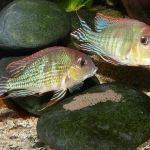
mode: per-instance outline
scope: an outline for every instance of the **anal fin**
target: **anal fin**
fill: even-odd
[[[58,90],[54,91],[54,94],[52,98],[48,104],[46,106],[39,110],[37,111],[42,111],[43,110],[49,106],[53,105],[54,104],[58,101],[62,99],[65,95],[67,91],[67,89],[60,89],[62,90]]]

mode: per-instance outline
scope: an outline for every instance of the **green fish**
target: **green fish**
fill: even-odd
[[[43,109],[55,103],[64,97],[68,88],[71,93],[75,89],[80,87],[83,83],[84,80],[92,76],[97,72],[97,68],[88,56],[76,50],[71,49],[66,47],[54,46],[55,47],[50,47],[42,50],[32,55],[18,61],[13,62],[7,66],[7,70],[10,75],[10,78],[4,77],[0,77],[0,96],[4,95],[5,93],[9,92],[8,96],[3,98],[7,98],[23,97],[31,95],[41,95],[46,92],[50,91],[54,91],[53,96],[50,101]]]
[[[144,66],[150,65],[150,26],[140,21],[128,18],[114,18],[106,16],[102,15],[104,14],[97,13],[95,17],[95,30],[94,32],[78,14],[78,17],[82,27],[73,32],[71,34],[72,37],[83,43],[81,44],[76,44],[76,46],[85,52],[95,53],[101,57],[106,61],[113,64],[118,65],[122,65],[135,66],[146,65]]]

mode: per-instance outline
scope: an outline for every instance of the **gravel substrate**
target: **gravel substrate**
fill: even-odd
[[[0,150],[33,150],[31,149],[38,150],[53,150],[47,145],[46,145],[37,137],[36,126],[38,118],[39,117],[36,117],[32,116],[25,119],[21,118],[18,113],[13,110],[6,108],[1,108],[0,106]],[[148,140],[148,141],[144,143],[135,150],[150,150],[150,140]]]
[[[38,139],[36,130],[36,126],[38,118],[33,116],[29,117],[26,119],[21,118],[16,112],[10,109],[6,108],[0,108],[0,149],[3,150],[28,150],[32,149],[37,150],[45,150],[50,149],[50,147],[45,145],[45,144]]]

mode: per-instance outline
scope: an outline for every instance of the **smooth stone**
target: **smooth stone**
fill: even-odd
[[[0,47],[5,49],[14,51],[18,50],[22,51],[24,50],[28,51],[30,49],[34,49],[40,47],[44,47],[48,45],[53,44],[63,38],[69,33],[70,29],[70,19],[68,13],[59,6],[56,4],[52,2],[43,0],[15,0],[6,6],[0,13],[0,34],[1,32],[0,41]]]
[[[47,107],[45,110],[41,111],[38,110],[40,110],[49,102],[53,94],[53,92],[49,92],[41,96],[32,96],[22,97],[11,99],[9,100],[12,101],[12,100],[24,109],[29,112],[35,115],[40,116],[48,110]],[[100,84],[99,83],[98,79],[94,76],[85,80],[83,86],[79,89],[81,90],[74,91],[71,93],[68,91],[66,95],[63,99],[64,101],[67,97],[77,94],[75,93],[79,93],[89,88],[98,84]],[[9,75],[6,70],[6,68],[11,62],[16,61],[25,57],[26,56],[21,56],[19,57],[12,57],[2,58],[0,61],[0,76],[9,77]]]
[[[98,85],[91,88],[85,91],[74,96],[70,97],[54,106],[53,106],[43,115],[39,118],[37,125],[37,131],[38,135],[41,140],[55,149],[58,150],[66,149],[67,150],[83,150],[87,149],[102,150],[132,150],[150,138],[150,98],[143,93],[139,91],[125,85],[112,83],[105,83],[107,84]]]

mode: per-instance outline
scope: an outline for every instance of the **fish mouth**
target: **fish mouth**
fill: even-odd
[[[93,72],[93,75],[95,75],[95,74],[98,69],[99,68],[95,67],[92,72]]]
[[[84,80],[95,75],[95,74],[98,69],[99,68],[95,67],[92,69],[92,73],[88,75],[87,74],[84,78]]]

